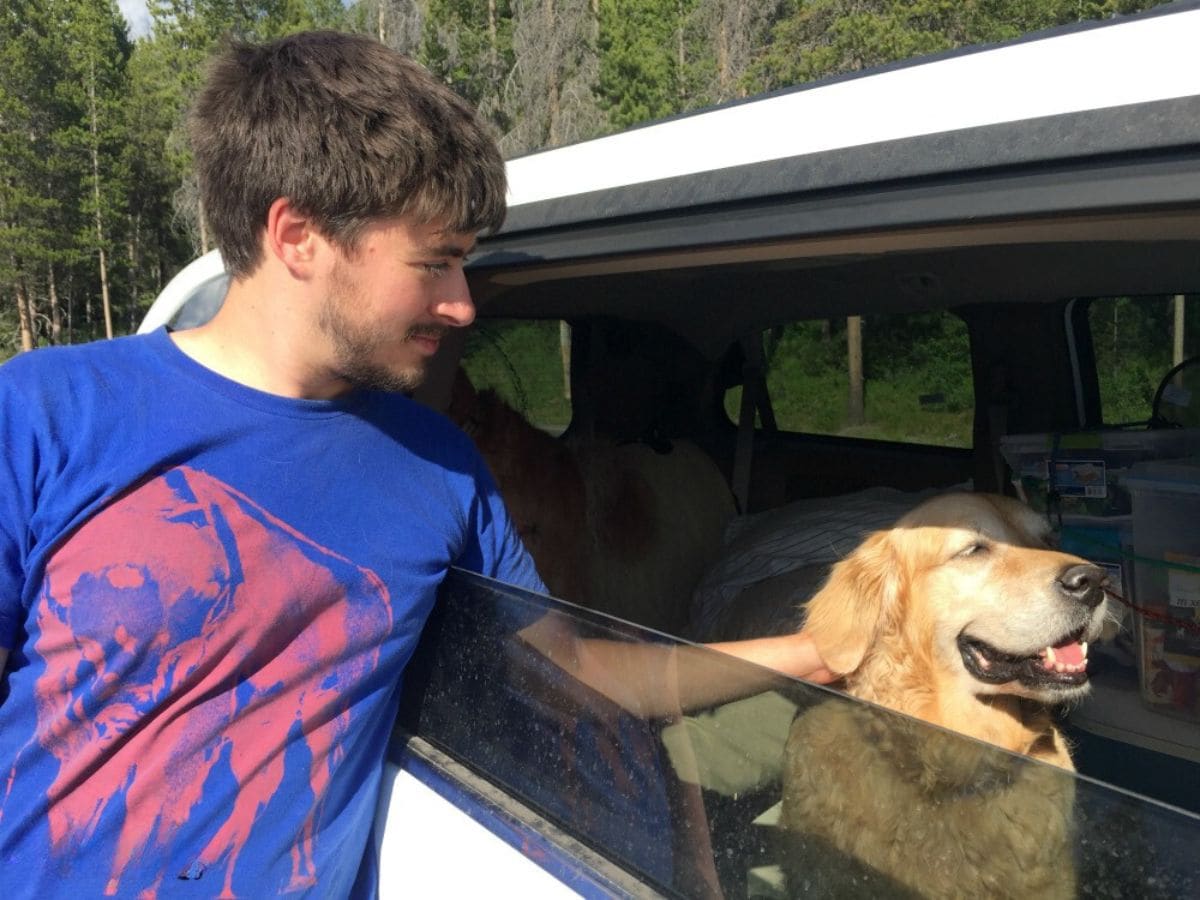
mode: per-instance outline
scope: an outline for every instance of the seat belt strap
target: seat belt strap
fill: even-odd
[[[755,334],[742,339],[741,344],[744,360],[741,398],[732,482],[732,489],[740,511],[744,514],[748,511],[748,504],[754,444],[754,430],[756,414],[761,418],[765,430],[773,432],[777,429],[774,416],[767,396],[761,335]]]

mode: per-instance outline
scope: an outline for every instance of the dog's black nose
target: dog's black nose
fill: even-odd
[[[1068,597],[1090,607],[1097,607],[1104,598],[1104,587],[1106,583],[1106,572],[1098,566],[1087,564],[1079,564],[1066,569],[1059,577],[1058,581],[1061,589]]]

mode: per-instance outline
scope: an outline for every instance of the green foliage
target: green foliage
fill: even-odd
[[[972,410],[974,405],[969,339],[965,323],[952,314],[939,312],[896,316],[882,315],[869,317],[864,326],[864,358],[865,376],[869,381],[911,385],[918,396],[941,397],[939,401],[929,400],[951,414]]]
[[[852,427],[846,424],[849,391],[845,321],[791,323],[768,336],[765,347],[768,358],[768,391],[781,430],[957,446],[971,446],[974,402],[970,364],[970,349],[965,324],[950,313],[927,313],[911,315],[875,316],[863,320],[863,336],[865,425]],[[741,392],[733,391],[726,401],[727,410],[736,421]]]
[[[494,320],[482,322],[469,333],[463,365],[477,390],[491,388],[530,421],[549,430],[561,429],[569,423],[571,413],[565,385],[560,324],[557,320]]]
[[[600,7],[600,62],[598,91],[612,128],[619,129],[667,116],[682,110],[685,102],[683,78],[680,62],[680,32],[684,25],[680,13],[692,5],[675,0],[605,0]]]
[[[1162,0],[788,0],[790,13],[779,21],[757,62],[746,76],[752,90],[772,89],[964,46],[1003,41],[1056,25],[1130,13],[1160,5]]]
[[[1163,377],[1173,364],[1171,338],[1173,331],[1174,298],[1107,298],[1091,301],[1088,314],[1096,360],[1104,423],[1110,425],[1143,422],[1150,418],[1154,395]],[[1200,297],[1192,296],[1185,300],[1184,358],[1200,353]]]
[[[418,57],[430,70],[441,77],[492,121],[500,133],[507,131],[510,125],[504,111],[502,88],[504,77],[514,66],[513,34],[514,24],[511,3],[502,0],[429,0]]]
[[[173,273],[196,254],[187,236],[198,222],[194,194],[189,195],[190,159],[182,133],[183,114],[200,81],[203,64],[217,42],[229,33],[263,39],[303,28],[339,25],[345,15],[339,0],[151,0],[152,35],[132,43],[115,0],[5,0],[0,10],[0,355],[20,346],[16,297],[24,299],[32,330],[22,337],[34,344],[87,340],[103,335],[101,301],[107,285],[117,333],[134,329],[151,299]]]

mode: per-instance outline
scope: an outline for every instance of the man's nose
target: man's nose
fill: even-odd
[[[464,272],[459,268],[454,274],[454,283],[446,285],[444,292],[434,306],[434,313],[452,327],[466,327],[474,321],[476,312]]]

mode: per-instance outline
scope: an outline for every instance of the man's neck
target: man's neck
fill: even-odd
[[[276,284],[270,273],[261,270],[250,277],[232,281],[225,300],[216,315],[205,325],[171,334],[172,339],[180,350],[199,364],[237,383],[275,395],[300,399],[331,399],[348,393],[353,387],[305,353],[305,349],[321,345],[309,332],[309,318],[300,307],[312,301],[297,293],[294,284]]]

